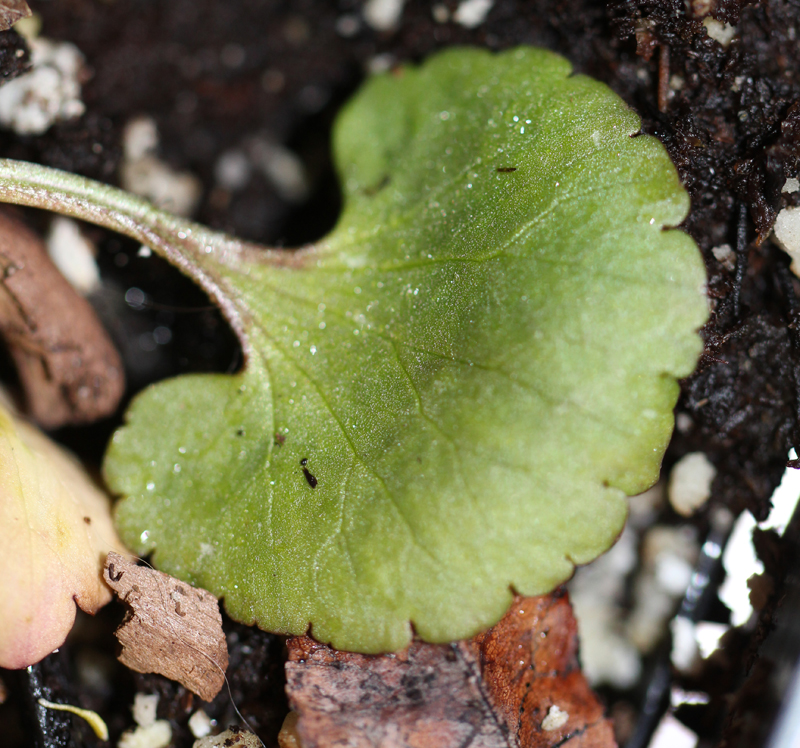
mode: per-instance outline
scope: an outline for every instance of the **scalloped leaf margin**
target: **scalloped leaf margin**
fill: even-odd
[[[404,648],[413,632],[434,643],[465,638],[499,620],[516,592],[530,596],[547,592],[611,545],[625,523],[626,495],[643,491],[654,482],[671,432],[679,378],[691,373],[702,347],[696,331],[707,318],[702,261],[692,239],[674,227],[684,219],[690,202],[661,143],[639,133],[640,121],[604,84],[572,73],[568,61],[545,50],[522,48],[496,55],[473,49],[451,50],[367,82],[338,118],[334,146],[345,195],[344,213],[332,235],[281,263],[258,257],[225,263],[211,252],[206,261],[243,321],[248,362],[239,375],[194,375],[160,383],[137,398],[109,450],[104,470],[111,488],[124,496],[116,518],[124,541],[165,571],[221,595],[231,616],[275,632],[312,634],[338,648],[374,653]]]

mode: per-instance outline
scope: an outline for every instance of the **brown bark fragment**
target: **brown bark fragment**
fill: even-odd
[[[29,409],[34,419],[46,429],[89,422],[114,413],[124,390],[124,374],[120,357],[89,303],[75,291],[52,263],[41,240],[22,223],[6,213],[0,213],[0,334],[9,348],[26,395]]]
[[[131,610],[115,633],[122,647],[119,660],[133,670],[143,673],[159,673],[180,683],[206,701],[211,701],[222,688],[228,663],[228,653],[217,599],[204,589],[192,587],[164,573],[130,562],[116,553],[109,553],[104,568],[104,580]]]
[[[0,31],[5,31],[12,27],[15,23],[23,18],[33,15],[25,0],[0,0]]]
[[[534,598],[518,597],[502,621],[489,631],[470,640],[447,645],[432,645],[416,641],[402,653],[372,656],[336,651],[305,636],[288,640],[287,689],[291,706],[299,715],[297,729],[304,748],[323,748],[346,744],[355,748],[377,745],[394,748],[447,748],[468,745],[472,748],[554,748],[612,748],[616,746],[610,722],[603,718],[602,708],[583,677],[577,661],[577,628],[565,592]],[[562,725],[552,728],[560,711],[568,715]]]
[[[303,748],[311,748],[346,744],[355,748],[377,745],[449,748],[468,744],[473,748],[505,748],[508,744],[480,689],[479,675],[471,663],[465,663],[458,647],[438,646],[415,642],[406,650],[396,655],[369,656],[335,651],[304,636],[289,641],[289,661],[287,665],[287,689],[292,707],[300,714],[297,727]]]

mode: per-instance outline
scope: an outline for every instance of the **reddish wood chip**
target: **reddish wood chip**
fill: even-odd
[[[346,744],[354,748],[378,745],[394,748],[454,748],[467,745],[471,748],[615,748],[612,726],[581,673],[577,658],[577,628],[566,593],[562,589],[550,595],[532,598],[517,597],[503,620],[490,630],[470,640],[448,645],[432,645],[415,641],[406,651],[396,654],[368,656],[336,651],[305,636],[288,640],[287,690],[292,708],[300,714],[297,729],[304,748],[324,748]]]
[[[52,263],[41,240],[23,224],[6,213],[0,213],[0,333],[10,349],[34,419],[46,429],[88,422],[114,413],[124,390],[124,373],[120,357],[89,303],[76,292]]]
[[[104,580],[131,609],[115,634],[123,647],[118,660],[133,670],[144,673],[159,673],[180,683],[206,701],[211,701],[222,687],[228,662],[228,653],[217,598],[203,589],[192,587],[164,573],[132,563],[116,553],[109,553],[104,568]]]

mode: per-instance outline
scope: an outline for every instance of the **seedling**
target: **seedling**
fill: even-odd
[[[66,213],[126,233],[151,247],[197,281],[219,305],[242,342],[246,363],[238,375],[188,375],[155,385],[135,399],[106,456],[105,471],[110,488],[123,496],[116,517],[122,539],[160,568],[222,596],[232,617],[276,632],[311,633],[337,647],[369,652],[400,649],[415,632],[430,642],[466,637],[500,619],[513,593],[545,593],[613,544],[626,518],[626,495],[643,491],[655,481],[672,428],[678,378],[691,373],[702,346],[696,330],[706,320],[703,265],[693,241],[674,227],[684,219],[690,202],[661,144],[639,133],[640,121],[608,87],[572,72],[565,59],[540,49],[516,49],[499,55],[463,49],[438,54],[424,65],[373,78],[343,111],[334,130],[334,149],[345,197],[344,213],[328,238],[291,253],[257,247],[175,218],[119,190],[37,166],[4,161],[0,166],[0,198]]]

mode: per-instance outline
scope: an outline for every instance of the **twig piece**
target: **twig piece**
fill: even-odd
[[[661,43],[659,53],[658,80],[658,87],[657,96],[658,108],[661,113],[667,113],[669,99],[670,61],[670,49],[668,45]]]
[[[42,241],[20,221],[6,213],[0,213],[0,334],[9,348],[19,374],[33,418],[45,428],[90,422],[114,413],[124,390],[124,374],[120,357],[89,303],[74,290],[51,262]]]
[[[731,294],[734,320],[738,320],[740,316],[740,305],[741,289],[744,279],[747,267],[747,249],[748,245],[747,238],[747,206],[742,202],[739,207],[739,212],[737,228],[736,253],[736,269],[733,289]]]

